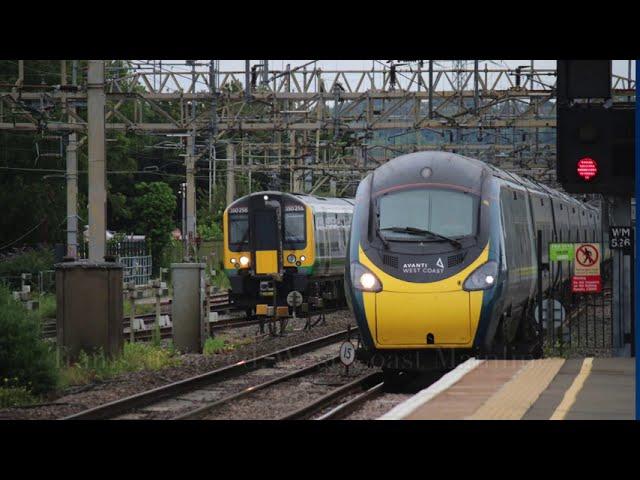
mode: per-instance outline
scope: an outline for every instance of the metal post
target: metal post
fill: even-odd
[[[187,256],[191,256],[191,248],[194,244],[196,233],[196,211],[195,172],[195,130],[193,130],[187,140],[187,156],[185,157],[186,169],[186,220],[187,242]]]
[[[250,70],[251,66],[251,60],[245,60],[245,101],[249,101],[251,98],[251,74]]]
[[[212,211],[212,188],[215,193],[216,184],[215,171],[216,155],[214,142],[217,132],[217,102],[216,79],[215,61],[210,59],[209,80],[209,89],[212,97],[210,107],[211,112],[210,117],[209,148],[209,211]]]
[[[474,60],[474,112],[477,116],[479,109],[479,83],[478,74],[479,76],[478,67],[478,60]]]
[[[135,319],[135,304],[136,306],[135,299],[135,284],[130,283],[129,286],[129,291],[130,313],[130,343],[134,343],[135,341],[134,329]]]
[[[187,241],[187,237],[186,230],[187,232],[186,223],[186,183],[182,183],[180,186],[182,217],[181,215],[182,223],[182,232],[184,248],[184,252],[186,252]]]
[[[227,174],[226,197],[226,202],[228,206],[235,198],[235,176],[234,178],[235,170],[235,145],[231,143],[228,143],[226,157],[227,155]]]
[[[77,177],[77,135],[75,132],[68,135],[68,142],[66,150],[66,171],[67,193],[66,203],[67,213],[67,257],[77,258],[78,254],[78,243],[77,239],[78,227],[77,204],[77,194],[78,190]],[[72,69],[72,84],[76,84],[78,62],[74,59]],[[73,116],[69,115],[69,123],[75,123]],[[75,112],[75,107],[69,107],[69,113]],[[66,75],[62,77],[66,83]]]
[[[160,333],[161,304],[161,298],[162,290],[160,281],[157,281],[154,286],[155,300],[155,313],[154,330],[153,335],[155,340],[160,341],[161,336]]]
[[[538,229],[537,234],[537,296],[538,318],[539,337],[541,342],[543,341],[543,303],[542,280],[542,231]],[[553,328],[549,329],[549,316],[547,313],[547,322],[548,328],[550,332]]]
[[[630,257],[617,252],[613,252],[613,276],[612,280],[613,300],[612,318],[613,344],[614,354],[625,356],[630,355],[631,314],[631,303],[630,276],[631,270]],[[628,197],[612,197],[612,225],[631,225],[631,203]]]
[[[87,100],[88,120],[88,170],[89,230],[89,260],[103,262],[106,250],[106,169],[105,146],[105,104],[104,81],[104,60],[88,60]]]
[[[429,118],[432,119],[433,117],[433,60],[429,60],[429,71],[428,78],[429,86],[428,84],[429,106],[428,105]]]

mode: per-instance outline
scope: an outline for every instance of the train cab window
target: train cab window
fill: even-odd
[[[560,210],[563,210],[563,206],[564,205],[560,204]]]
[[[302,249],[306,246],[305,223],[305,211],[295,211],[293,212],[286,212],[284,223],[284,248],[291,249]]]
[[[541,197],[540,199],[540,202],[541,206],[544,206],[544,201]]]
[[[248,214],[234,214],[229,216],[229,246],[232,251],[241,251],[244,249],[248,248],[249,240],[249,234]]]
[[[430,189],[421,188],[394,192],[382,196],[379,200],[379,228],[386,239],[400,241],[421,241],[425,238],[413,232],[398,231],[407,227],[417,229],[429,231],[450,237],[461,237],[475,235],[477,226],[479,202],[475,195],[452,190]]]

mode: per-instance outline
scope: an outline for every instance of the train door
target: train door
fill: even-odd
[[[282,208],[279,201],[260,195],[256,195],[249,198],[249,210],[250,240],[252,255],[252,263],[254,272],[258,275],[281,275],[283,271],[282,246]]]

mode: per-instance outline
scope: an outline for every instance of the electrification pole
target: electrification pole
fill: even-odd
[[[78,254],[77,240],[78,228],[77,203],[77,193],[78,189],[77,180],[77,134],[73,132],[68,135],[68,141],[66,151],[66,167],[67,197],[66,201],[67,215],[67,256],[73,258],[77,258]],[[72,77],[71,81],[72,85],[76,85],[77,81],[77,69],[78,65],[77,60],[73,60],[72,69]],[[62,85],[66,85],[66,71],[62,74]],[[69,123],[75,123],[74,115],[69,115]],[[71,113],[75,113],[75,107],[68,107]],[[66,64],[63,64],[63,70],[66,70]]]
[[[88,163],[89,237],[89,260],[97,262],[103,262],[106,251],[106,169],[105,146],[105,115],[104,60],[88,60],[87,98],[88,122]]]
[[[231,143],[227,143],[227,150],[226,154],[227,158],[227,175],[226,196],[226,200],[227,206],[234,201],[235,195],[235,154],[235,145]]]

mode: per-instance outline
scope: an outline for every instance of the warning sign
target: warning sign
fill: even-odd
[[[599,293],[602,289],[602,285],[601,278],[598,274],[597,276],[572,276],[572,292],[577,293]]]
[[[581,276],[587,276],[600,275],[600,248],[598,244],[588,243],[584,243],[580,244],[576,244],[574,259],[574,275]]]
[[[575,244],[574,263],[574,275],[572,278],[572,291],[575,293],[599,293],[602,289],[602,283],[600,273],[600,264],[601,256],[599,244],[589,243]]]

